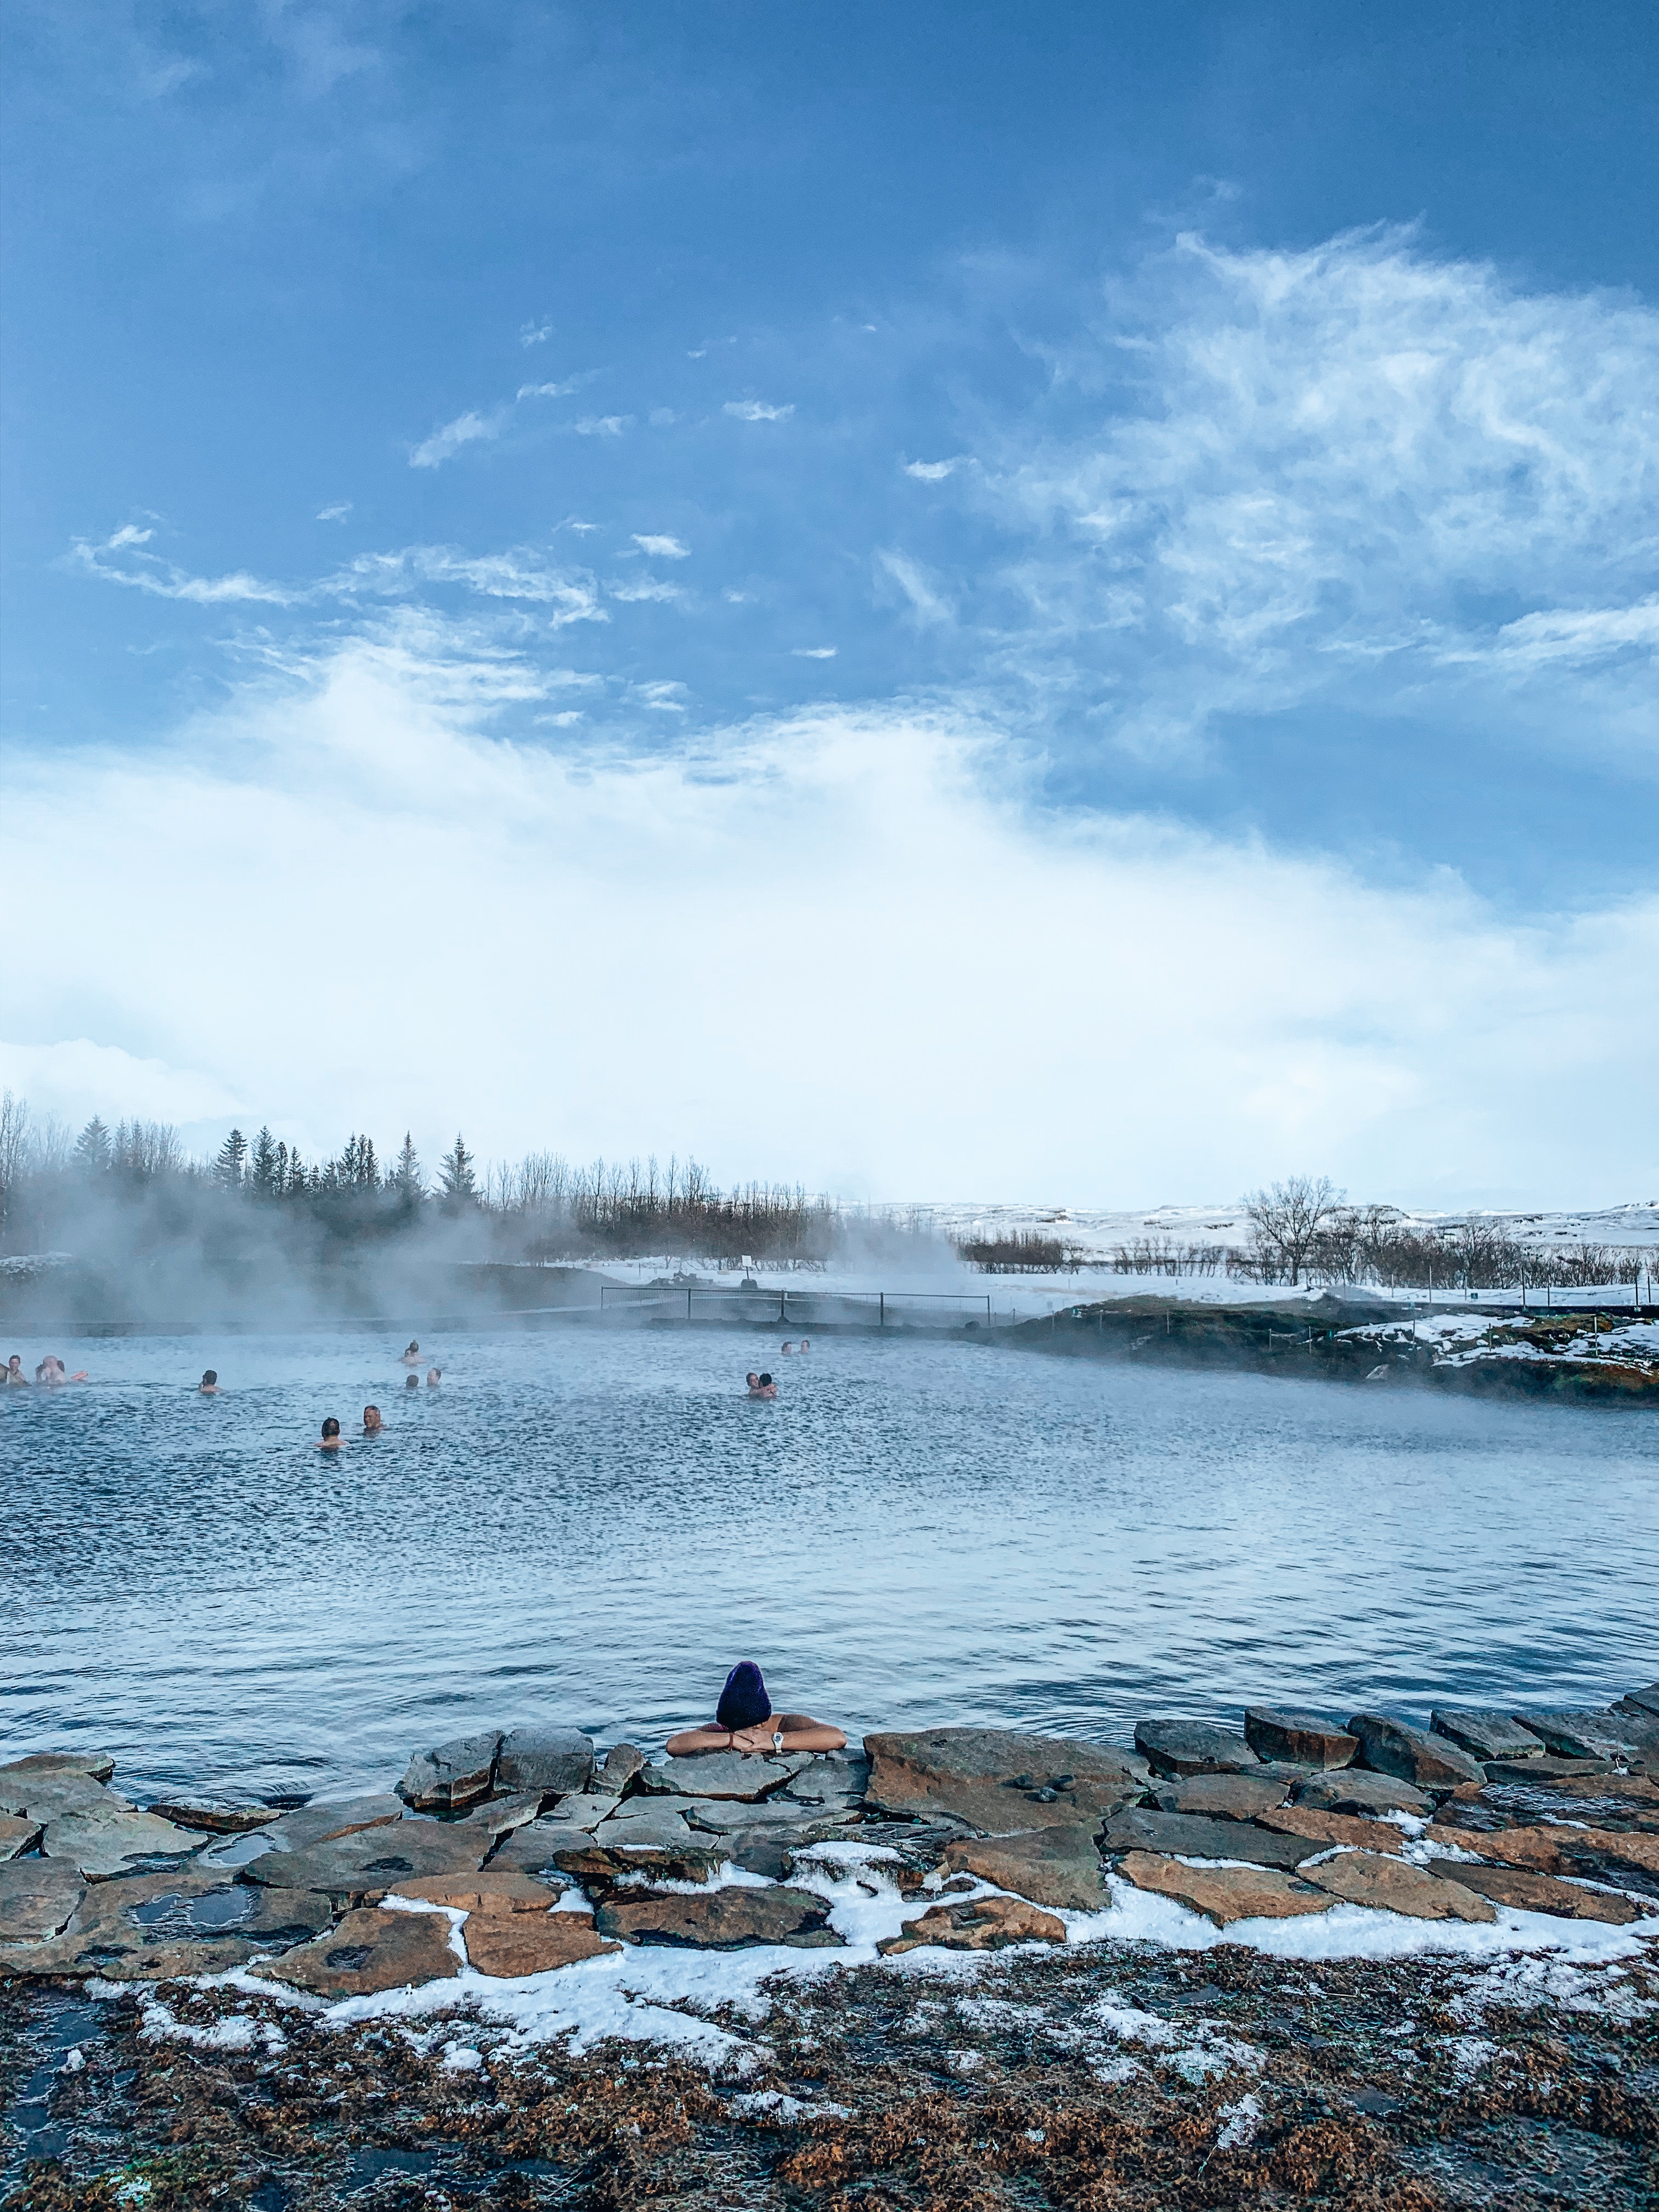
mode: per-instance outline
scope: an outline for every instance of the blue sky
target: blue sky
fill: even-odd
[[[1652,1107],[1582,1143],[1563,1121],[1585,1097],[1652,1101],[1659,494],[1656,32],[1645,7],[691,8],[34,7],[12,10],[5,238],[3,720],[14,894],[52,951],[11,994],[0,1071],[51,1111],[158,1111],[199,1134],[253,1116],[324,1146],[362,1122],[474,1132],[485,1149],[697,1150],[725,1173],[791,1173],[872,1194],[1203,1198],[1298,1165],[1332,1171],[1373,1196],[1592,1201],[1659,1176]],[[942,1140],[929,1084],[958,1099]]]

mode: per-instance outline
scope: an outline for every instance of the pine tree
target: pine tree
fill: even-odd
[[[110,1132],[100,1117],[94,1115],[82,1131],[75,1145],[75,1155],[77,1165],[85,1175],[91,1176],[107,1172],[112,1162],[112,1147]]]
[[[264,1197],[276,1196],[280,1191],[278,1149],[266,1125],[261,1127],[252,1148],[249,1179],[256,1194]]]
[[[239,1128],[234,1127],[218,1152],[215,1164],[216,1178],[226,1189],[240,1189],[243,1183],[248,1152],[247,1140]]]
[[[386,1188],[396,1194],[404,1209],[412,1212],[427,1196],[421,1166],[410,1134],[407,1131],[394,1166],[386,1175]]]
[[[441,1190],[446,1205],[453,1210],[477,1202],[478,1194],[472,1156],[465,1146],[462,1135],[458,1132],[453,1149],[441,1160],[440,1170]]]

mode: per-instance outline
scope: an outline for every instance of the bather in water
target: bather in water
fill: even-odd
[[[0,1372],[0,1387],[31,1387],[28,1376],[24,1373],[21,1354],[14,1353],[9,1358],[3,1372]]]
[[[732,1668],[719,1700],[714,1723],[670,1737],[665,1747],[670,1756],[685,1756],[726,1750],[748,1753],[836,1751],[846,1747],[845,1732],[803,1713],[774,1713],[759,1666],[747,1660]]]
[[[368,1404],[364,1407],[362,1415],[363,1432],[367,1437],[380,1433],[384,1426],[382,1414],[377,1405]]]
[[[400,1363],[407,1366],[419,1364],[421,1357],[418,1341],[411,1340],[404,1354],[400,1355]]]
[[[323,1420],[320,1440],[315,1448],[323,1450],[337,1450],[343,1443],[338,1419],[330,1416]]]
[[[216,1395],[219,1389],[217,1371],[209,1368],[204,1372],[198,1387],[199,1395]]]

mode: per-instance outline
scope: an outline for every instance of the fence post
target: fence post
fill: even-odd
[[[884,1291],[878,1293],[879,1306],[878,1310],[878,1327],[884,1327]]]
[[[692,1292],[689,1285],[686,1291],[687,1304],[686,1312],[688,1322],[692,1318]]]
[[[781,1323],[787,1321],[787,1290],[781,1290],[780,1296],[780,1320]]]

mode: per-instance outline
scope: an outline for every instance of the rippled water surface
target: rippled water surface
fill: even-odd
[[[1231,1715],[1254,1699],[1425,1712],[1431,1701],[1599,1703],[1659,1674],[1659,1422],[1634,1413],[1507,1405],[1221,1375],[1156,1374],[949,1341],[847,1337],[784,1363],[774,1338],[669,1331],[460,1337],[438,1348],[444,1383],[405,1395],[396,1350],[356,1336],[82,1344],[90,1385],[0,1398],[0,1747],[97,1740],[131,1784],[286,1789],[390,1781],[412,1747],[474,1725],[556,1718],[648,1743],[708,1713],[729,1663],[758,1657],[780,1707],[809,1708],[849,1728],[973,1720],[1123,1739],[1143,1714]],[[325,1413],[355,1430],[367,1399],[384,1407],[388,1432],[326,1456],[312,1447]],[[776,1404],[748,1402],[742,1372],[767,1363],[781,1376]],[[204,1401],[190,1387],[213,1357],[225,1392]]]

